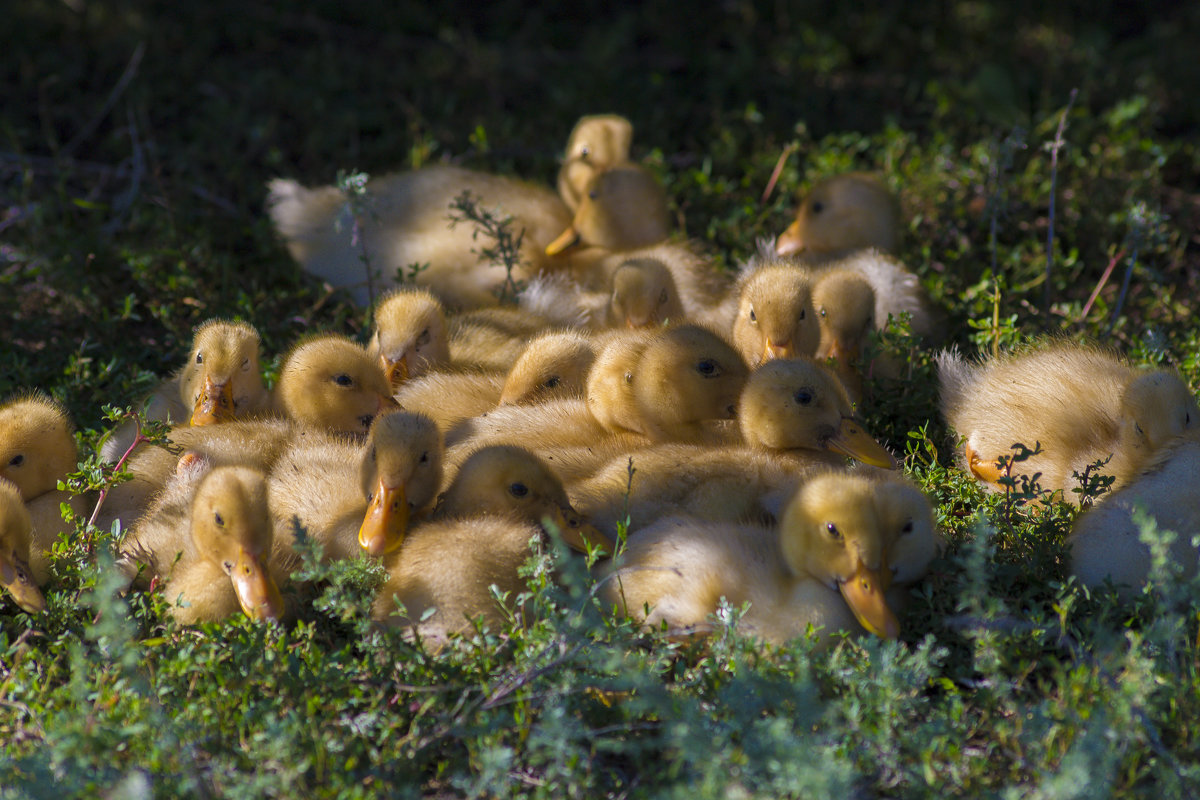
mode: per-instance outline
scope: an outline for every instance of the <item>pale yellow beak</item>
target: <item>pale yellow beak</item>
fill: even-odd
[[[199,426],[219,423],[234,419],[235,415],[232,381],[227,381],[219,385],[215,384],[210,377],[206,376],[204,387],[198,398],[194,407],[190,423],[194,426]]]
[[[230,576],[240,604],[245,614],[252,619],[278,619],[283,614],[283,600],[278,588],[265,566],[263,555],[253,555],[244,548],[240,548],[238,559]]]
[[[837,582],[840,592],[862,626],[871,633],[886,639],[893,639],[899,637],[899,623],[895,615],[887,605],[884,594],[890,582],[890,574],[884,562],[879,570],[870,570],[860,559],[856,571],[847,580]]]
[[[546,247],[545,252],[547,256],[555,256],[565,251],[579,243],[581,236],[572,224],[558,237]]]
[[[381,355],[381,359],[386,378],[393,391],[398,390],[402,384],[408,380],[409,376],[408,353],[406,352],[400,359],[393,361],[389,360],[386,356]]]
[[[768,339],[766,343],[762,357],[763,362],[769,361],[775,359],[789,359],[795,357],[795,350],[793,345],[790,340],[782,344],[777,344]]]
[[[789,255],[803,251],[805,247],[800,230],[799,220],[795,220],[777,239],[776,244],[776,254],[782,256]]]
[[[844,416],[838,431],[824,445],[828,449],[856,459],[869,465],[885,469],[896,469],[898,464],[894,457],[868,434],[857,422],[850,418]]]
[[[28,571],[23,565],[16,564],[0,554],[0,587],[7,590],[19,607],[29,613],[34,614],[42,612],[46,606],[44,597],[33,581]]]
[[[402,544],[407,528],[409,517],[409,510],[404,486],[389,488],[380,480],[376,487],[359,531],[358,538],[359,543],[368,554],[375,556],[382,556],[395,550]]]

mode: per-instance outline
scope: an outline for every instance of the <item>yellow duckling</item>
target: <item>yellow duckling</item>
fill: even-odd
[[[263,413],[270,408],[270,397],[263,383],[259,362],[261,340],[253,325],[243,322],[212,319],[196,328],[191,350],[183,367],[169,380],[163,383],[149,399],[145,418],[179,424],[206,425]],[[100,453],[106,461],[117,462],[133,443],[137,432],[136,425],[130,422],[118,427],[102,446]]]
[[[547,330],[551,325],[551,320],[518,308],[489,308],[454,315],[449,320],[449,346],[451,363],[461,367],[476,367],[493,370],[508,370],[523,351],[531,338]]]
[[[0,406],[0,477],[16,485],[32,522],[32,541],[29,560],[33,578],[39,586],[48,578],[48,553],[62,533],[75,531],[62,519],[61,504],[68,503],[76,514],[86,514],[90,505],[89,499],[57,488],[58,482],[76,469],[78,453],[71,422],[65,408],[45,395],[31,394],[18,397]]]
[[[374,309],[374,331],[368,346],[368,352],[373,358],[377,358],[394,392],[410,377],[417,377],[438,366],[449,364],[451,358],[445,312],[442,303],[427,289],[405,288],[393,291],[380,300]]]
[[[602,291],[589,291],[564,274],[544,274],[533,281],[520,293],[519,302],[522,309],[542,316],[558,324],[595,330],[655,328],[667,323],[680,323],[687,320],[677,285],[671,273],[659,259],[634,257],[622,259],[609,278],[609,285]]]
[[[560,197],[572,212],[578,208],[590,182],[597,173],[616,165],[629,160],[633,131],[630,121],[618,115],[589,115],[581,118],[572,131],[558,176],[557,185]]]
[[[748,363],[755,366],[775,358],[812,357],[820,341],[820,328],[812,300],[813,275],[809,270],[787,261],[753,259],[747,267],[737,289],[736,314],[732,327],[733,344]]]
[[[466,221],[450,226],[450,203],[467,191],[479,206],[513,218],[512,233],[524,231],[520,248],[520,264],[511,278],[525,281],[549,264],[544,250],[571,221],[570,211],[551,189],[510,178],[448,166],[433,166],[409,172],[381,176],[368,181],[357,228],[345,194],[332,185],[310,190],[291,180],[275,179],[268,184],[267,211],[294,259],[307,271],[338,288],[346,288],[360,304],[368,301],[366,267],[363,258],[380,273],[375,285],[387,288],[394,284],[397,271],[417,265],[430,265],[414,274],[414,282],[431,290],[451,307],[471,308],[495,305],[497,291],[509,278],[503,265],[480,259],[475,225]]]
[[[631,532],[662,517],[681,513],[708,521],[755,522],[774,517],[776,502],[814,469],[844,466],[846,456],[878,468],[894,469],[897,461],[854,420],[848,396],[834,376],[825,368],[803,360],[778,360],[769,362],[751,374],[742,393],[738,411],[739,433],[720,445],[663,444],[620,455],[587,480],[571,487],[570,494],[577,506],[603,531],[615,531],[618,522],[628,516]]]
[[[900,209],[898,200],[875,175],[864,173],[848,173],[831,178],[817,185],[801,204],[795,220],[776,241],[776,253],[782,256],[803,252],[810,257],[819,258],[833,256],[854,250],[872,247],[891,252],[897,251],[900,235]]]
[[[592,179],[574,217],[558,237],[545,246],[547,256],[559,256],[575,248],[599,248],[602,254],[635,249],[655,244],[667,238],[671,230],[665,193],[661,185],[650,172],[635,164],[624,163],[597,173]]]
[[[902,597],[895,587],[920,579],[935,551],[937,539],[931,506],[918,489],[903,481],[873,476],[829,472],[806,481],[787,505],[775,532],[765,528],[701,522],[684,518],[668,518],[632,537],[613,577],[603,585],[607,599],[653,628],[664,622],[673,629],[706,629],[709,616],[716,612],[722,596],[735,608],[750,604],[742,623],[767,641],[782,642],[805,633],[811,627],[829,632],[865,630],[888,639],[899,636],[899,623],[892,608]]]
[[[45,600],[38,587],[40,583],[34,578],[30,565],[30,558],[33,545],[33,523],[16,486],[7,480],[0,480],[0,589],[6,590],[15,603],[28,613],[39,613],[45,609]]]
[[[431,520],[414,528],[400,549],[387,558],[388,579],[376,599],[372,616],[383,624],[415,625],[429,609],[438,609],[420,624],[421,633],[435,637],[470,627],[470,620],[481,615],[494,631],[506,616],[493,600],[492,585],[511,598],[527,588],[517,569],[529,559],[531,539],[544,535],[541,524],[548,519],[561,533],[566,544],[584,551],[588,543],[611,549],[611,543],[575,513],[557,476],[535,456],[519,447],[499,446],[477,450],[465,462],[441,499]],[[403,603],[406,614],[398,613],[396,602]]]
[[[141,578],[165,579],[165,597],[173,603],[172,616],[182,624],[221,620],[241,610],[254,619],[277,619],[284,613],[283,602],[277,586],[277,568],[268,563],[273,537],[265,476],[254,468],[226,466],[210,467],[202,458],[183,466],[156,503],[122,543],[120,565],[125,570],[138,563],[146,566]]]
[[[1041,453],[1010,466],[1013,478],[1041,476],[1037,481],[1044,490],[1061,493],[1064,500],[1077,503],[1078,478],[1097,461],[1108,460],[1098,473],[1115,477],[1114,489],[1126,483],[1163,448],[1179,437],[1194,437],[1200,410],[1186,385],[1174,371],[1137,369],[1104,349],[1062,342],[972,365],[955,352],[944,352],[938,359],[942,412],[948,423],[965,439],[964,466],[993,489],[1002,490],[996,483],[1004,474],[996,462],[1013,455],[1012,445],[1019,442],[1032,449],[1040,442]]]
[[[1147,580],[1151,567],[1151,554],[1148,546],[1140,541],[1140,530],[1133,518],[1135,510],[1142,509],[1155,521],[1159,530],[1176,532],[1167,559],[1180,566],[1182,577],[1188,579],[1195,575],[1199,566],[1197,552],[1190,539],[1200,530],[1200,442],[1184,438],[1166,448],[1133,480],[1078,517],[1068,541],[1072,548],[1071,571],[1085,585],[1098,590],[1107,579],[1116,584],[1119,596],[1126,600],[1135,595]]]
[[[398,411],[377,416],[365,443],[342,437],[311,435],[295,439],[275,464],[269,479],[270,509],[275,522],[275,553],[288,564],[296,561],[292,543],[296,523],[323,545],[326,560],[352,558],[363,552],[377,556],[393,551],[401,545],[411,517],[432,502],[442,480],[442,438],[435,423],[423,415]]]

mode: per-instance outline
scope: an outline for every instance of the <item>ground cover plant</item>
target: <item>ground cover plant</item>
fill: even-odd
[[[831,2],[648,4],[623,12],[593,1],[562,8],[513,3],[234,4],[27,0],[7,10],[0,67],[0,398],[36,386],[65,402],[81,431],[80,487],[104,479],[91,453],[110,421],[179,363],[197,323],[218,315],[253,321],[273,355],[305,331],[334,330],[365,338],[366,312],[297,271],[261,213],[265,181],[281,174],[313,184],[444,161],[551,183],[569,127],[581,113],[620,112],[635,123],[634,151],[665,183],[679,227],[728,269],[786,226],[799,193],[841,170],[874,169],[902,196],[908,222],[900,254],[944,312],[948,343],[984,354],[1045,334],[1109,342],[1139,363],[1176,366],[1194,391],[1200,379],[1196,289],[1200,271],[1199,61],[1194,57],[1200,7],[1130,9],[1113,3],[901,3],[867,13]],[[1029,485],[988,496],[954,465],[954,443],[938,414],[931,354],[914,351],[905,377],[873,385],[863,415],[931,498],[951,546],[912,593],[899,642],[859,639],[820,653],[806,640],[771,648],[738,633],[739,608],[722,609],[719,633],[703,645],[676,643],[601,613],[584,566],[551,549],[528,566],[535,625],[480,632],[439,653],[366,622],[378,571],[363,563],[304,567],[326,585],[294,626],[258,625],[244,618],[189,629],[170,622],[161,593],[113,595],[111,532],[85,528],[56,552],[46,612],[33,616],[0,602],[0,796],[374,796],[1003,797],[1194,796],[1200,792],[1200,679],[1195,582],[1183,581],[1160,555],[1151,586],[1131,604],[1078,586],[1065,571],[1070,508],[1031,509]],[[1146,524],[1145,536],[1159,545],[1170,535]]]

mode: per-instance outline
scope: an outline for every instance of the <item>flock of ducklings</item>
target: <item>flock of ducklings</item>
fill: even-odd
[[[602,597],[619,612],[682,633],[703,633],[722,599],[749,606],[742,625],[768,640],[782,641],[812,630],[896,637],[906,588],[922,577],[940,542],[929,500],[896,470],[897,462],[854,418],[865,368],[900,373],[905,364],[862,362],[867,336],[905,313],[913,336],[928,345],[941,327],[915,276],[894,256],[902,224],[896,197],[870,174],[840,175],[814,188],[782,235],[727,279],[692,244],[671,239],[664,191],[652,174],[629,159],[633,127],[619,116],[582,118],[570,136],[557,190],[443,165],[380,178],[366,185],[370,212],[354,224],[346,197],[333,187],[310,190],[282,178],[269,184],[268,214],[300,266],[365,301],[364,259],[388,272],[416,263],[430,265],[377,302],[369,346],[330,333],[304,338],[285,357],[273,391],[262,383],[259,334],[247,323],[213,320],[199,327],[185,365],[147,403],[147,416],[171,421],[170,446],[140,444],[130,423],[111,432],[100,455],[126,463],[133,479],[115,486],[94,514],[103,528],[119,520],[125,532],[116,564],[131,584],[161,583],[177,620],[190,624],[242,612],[259,619],[292,614],[280,589],[294,571],[298,530],[320,543],[324,559],[378,558],[388,572],[372,611],[381,624],[411,626],[437,639],[482,619],[493,627],[515,610],[500,608],[491,587],[512,598],[524,588],[518,573],[534,538],[558,534],[572,549],[597,554]],[[985,484],[1039,472],[1041,485],[1071,501],[1077,473],[1102,460],[1117,490],[1078,518],[1072,568],[1090,586],[1112,579],[1129,591],[1145,580],[1150,555],[1137,536],[1130,509],[1141,503],[1182,534],[1173,555],[1194,572],[1198,506],[1186,501],[1200,455],[1196,402],[1176,373],[1138,370],[1101,348],[1054,343],[973,364],[950,350],[939,355],[942,414],[963,439],[963,466]],[[55,488],[78,458],[70,422],[57,403],[33,393],[0,406],[0,584],[26,612],[41,611],[49,550],[63,531],[59,503],[90,513],[94,501]],[[447,225],[447,205],[465,189],[522,228],[519,306],[497,305],[505,268],[481,262],[471,229]],[[1026,462],[1005,462],[1015,441],[1042,445]],[[620,526],[627,546],[615,553]]]

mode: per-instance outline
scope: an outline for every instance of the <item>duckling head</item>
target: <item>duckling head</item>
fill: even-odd
[[[30,613],[38,613],[45,609],[45,600],[32,576],[29,566],[30,551],[32,543],[32,521],[16,486],[8,481],[0,480],[0,588],[6,590],[20,608]]]
[[[874,176],[864,173],[849,173],[832,178],[816,186],[801,204],[795,220],[776,241],[776,251],[780,256],[803,252],[817,257],[871,247],[891,252],[897,250],[900,224],[899,204],[894,195]]]
[[[754,365],[776,358],[791,358],[814,355],[820,339],[820,330],[812,299],[811,275],[805,268],[786,262],[766,263],[750,273],[741,286],[738,309],[732,333],[734,344],[747,362]]]
[[[244,467],[214,467],[200,481],[191,505],[191,536],[201,558],[219,566],[230,578],[243,611],[253,619],[277,619],[283,612],[282,597],[267,567],[273,536],[273,528],[268,510],[266,478],[260,471]]]
[[[440,518],[472,516],[483,513],[499,515],[543,525],[548,521],[559,529],[565,542],[574,549],[586,552],[588,544],[611,549],[611,541],[581,516],[570,504],[560,479],[540,458],[523,448],[507,445],[496,445],[482,448],[470,455],[463,463],[447,491],[440,498],[434,515]]]
[[[410,516],[432,500],[442,479],[442,436],[435,423],[424,415],[399,411],[379,415],[372,425],[364,451],[361,475],[363,494],[370,501],[357,540],[367,553],[378,556],[391,552],[401,545],[408,528]]]
[[[915,486],[903,480],[884,479],[877,482],[874,499],[885,541],[890,542],[887,560],[892,573],[892,580],[901,583],[911,583],[924,575],[937,549],[939,537],[930,500]]]
[[[560,331],[544,334],[530,341],[509,372],[500,396],[499,405],[512,405],[538,403],[557,398],[583,394],[588,374],[596,358],[595,349],[587,337],[573,331]]]
[[[899,622],[887,603],[885,593],[893,578],[890,549],[893,537],[880,518],[874,495],[876,483],[863,477],[840,473],[827,473],[813,478],[803,485],[787,505],[779,524],[780,540],[785,561],[797,577],[811,577],[840,592],[862,627],[883,638],[896,638],[899,634]]]
[[[260,337],[255,328],[247,323],[214,319],[204,323],[195,331],[192,348],[180,379],[181,399],[192,411],[190,425],[203,425],[227,421],[249,410],[267,406],[267,394],[259,367]]]
[[[897,464],[893,456],[873,439],[853,417],[850,401],[841,383],[822,366],[803,360],[775,360],[765,364],[751,374],[742,393],[738,413],[738,419],[744,440],[749,444],[773,450],[829,450],[884,469],[895,469]]]
[[[433,367],[450,361],[447,327],[443,305],[431,292],[421,289],[402,289],[386,295],[377,305],[375,311],[375,330],[367,349],[372,356],[379,359],[383,370],[394,392],[407,378],[419,376]]]
[[[291,418],[302,424],[336,433],[366,434],[375,416],[382,410],[395,407],[390,388],[377,359],[370,357],[364,349],[350,339],[336,335],[321,335],[303,342],[293,349],[281,370],[276,391],[283,410]]]
[[[1195,432],[1200,421],[1200,411],[1186,384],[1173,372],[1157,370],[1139,376],[1126,387],[1121,399],[1120,451],[1140,461],[1148,458],[1173,439]]]
[[[558,178],[558,191],[565,204],[573,211],[578,207],[589,183],[596,173],[629,160],[633,129],[629,120],[617,115],[591,115],[580,118],[570,136]]]
[[[736,415],[737,404],[748,375],[747,367],[736,351],[719,336],[702,327],[686,325],[664,331],[647,344],[634,370],[632,392],[642,433],[655,439],[687,439],[695,430],[696,424],[704,420],[731,419]]]
[[[622,251],[650,245],[666,239],[670,231],[665,192],[655,177],[642,167],[628,162],[597,173],[590,181],[571,225],[556,239],[546,247],[546,255],[555,256],[577,245],[593,246],[612,251]]]
[[[64,408],[49,397],[39,394],[31,394],[16,398],[0,407],[0,478],[13,482],[25,503],[56,488],[58,481],[76,468],[77,448],[69,418]]]
[[[624,261],[612,274],[612,290],[609,308],[609,327],[647,328],[659,326],[668,321],[679,322],[685,317],[677,287],[672,274],[658,258],[635,258]]]

